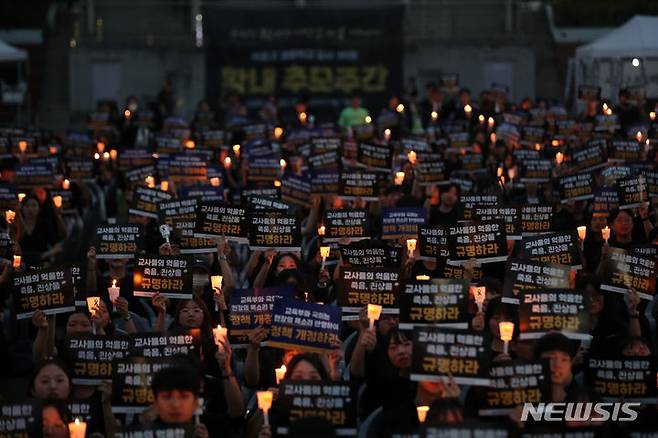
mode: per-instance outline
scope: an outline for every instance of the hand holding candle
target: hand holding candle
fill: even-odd
[[[404,181],[405,177],[405,172],[401,171],[395,173],[395,177],[394,181],[395,185],[402,185]]]
[[[219,275],[215,275],[211,276],[211,283],[213,290],[214,294],[221,294],[221,290],[223,281],[223,276]],[[215,302],[215,311],[219,310],[217,302]]]
[[[478,313],[482,313],[483,311],[483,304],[485,300],[486,296],[486,287],[484,286],[472,286],[471,288],[474,298],[475,301],[478,308]]]
[[[272,404],[273,396],[273,391],[257,391],[257,397],[258,407],[263,411],[264,419],[264,424],[269,425],[268,411],[270,410]]]
[[[14,255],[13,258],[13,262],[12,267],[15,269],[19,268],[21,264],[21,259],[22,259],[21,255]]]
[[[61,195],[56,195],[51,199],[53,199],[53,203],[55,207],[55,208],[59,209],[62,207],[63,199]]]
[[[602,229],[602,236],[605,241],[606,245],[607,244],[610,237],[610,230],[609,226],[607,226]]]
[[[287,370],[285,365],[283,365],[279,368],[275,368],[276,382],[277,385],[279,385],[281,381],[284,377],[286,373]]]
[[[417,244],[417,239],[407,239],[406,242],[407,247],[408,251],[408,258],[413,259]]]
[[[86,298],[88,310],[92,317],[92,334],[96,334],[96,327],[93,320],[96,315],[97,312],[100,305],[100,297],[96,296],[92,297],[88,297]]]
[[[417,164],[416,163],[417,158],[417,154],[413,151],[409,151],[408,154],[408,161],[413,165]]]
[[[577,229],[579,238],[581,242],[581,248],[586,236],[587,229],[586,226],[578,226]]]
[[[112,284],[108,289],[108,293],[110,300],[111,301],[114,306],[116,302],[116,301],[120,294],[120,288],[116,286],[116,279],[112,279]]]
[[[321,270],[324,270],[327,257],[330,255],[330,250],[331,250],[330,246],[321,246],[320,249],[320,254],[322,259]]]
[[[514,329],[514,323],[512,322],[503,321],[499,323],[499,327],[500,337],[504,342],[504,354],[508,354],[508,343],[512,340]]]
[[[227,335],[227,329],[223,327],[219,324],[217,327],[213,329],[213,336],[216,344],[219,348],[223,348],[223,347],[222,343],[226,341]]]
[[[5,213],[5,217],[6,221],[8,224],[12,224],[15,218],[16,213],[12,210],[6,210]]]
[[[369,328],[372,329],[374,328],[374,322],[379,319],[380,316],[382,311],[382,306],[380,305],[372,304],[368,304],[367,309],[367,314],[369,321]]]

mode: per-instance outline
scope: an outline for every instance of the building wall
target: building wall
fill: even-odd
[[[70,52],[70,107],[72,111],[88,111],[95,107],[94,97],[101,92],[112,94],[114,89],[112,77],[118,72],[118,86],[115,99],[120,106],[129,95],[136,95],[142,104],[155,99],[165,78],[171,79],[176,99],[176,113],[188,117],[194,112],[198,102],[205,97],[205,56],[202,50],[181,50],[171,51],[163,49],[149,48],[121,49],[103,49],[79,48]],[[97,69],[102,69],[105,64],[109,75],[108,84],[98,84],[98,80],[103,80]],[[99,78],[94,85],[94,74]],[[106,85],[106,90],[101,88]]]
[[[535,62],[534,51],[527,47],[515,47],[485,48],[470,46],[457,47],[443,46],[419,48],[413,51],[408,50],[405,55],[405,78],[415,77],[420,93],[428,81],[437,82],[441,73],[459,73],[459,85],[470,89],[474,98],[482,91],[490,88],[492,76],[487,75],[487,68],[493,63],[509,64],[511,73],[512,85],[509,96],[512,100],[517,101],[525,97],[535,98]]]

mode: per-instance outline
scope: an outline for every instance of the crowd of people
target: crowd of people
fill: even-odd
[[[163,429],[178,424],[192,437],[336,436],[341,427],[361,436],[623,436],[638,431],[656,434],[656,289],[657,210],[650,175],[658,161],[656,110],[620,91],[617,105],[591,96],[582,102],[581,114],[573,114],[557,102],[525,100],[509,103],[504,89],[488,90],[474,100],[467,88],[452,92],[430,82],[422,99],[415,91],[391,97],[380,112],[369,112],[357,95],[333,122],[316,120],[309,96],[302,98],[288,111],[281,110],[273,96],[257,111],[248,110],[238,94],[229,94],[216,111],[202,101],[191,121],[168,114],[166,105],[144,106],[133,96],[119,109],[105,102],[89,118],[88,131],[63,133],[8,128],[0,130],[2,154],[0,307],[1,407],[37,401],[43,437],[69,437],[69,423],[84,419],[87,437],[135,436],[126,431]],[[435,371],[432,379],[418,378],[419,328],[434,324],[403,324],[402,292],[407,284],[432,283],[441,278],[468,282],[459,292],[468,304],[458,318],[463,327],[445,329],[485,338],[478,377],[499,365],[541,363],[546,369],[538,398],[514,398],[496,415],[483,415],[491,387],[460,379],[461,370]],[[385,268],[398,274],[396,297],[377,318],[369,317],[368,303],[359,303],[360,312],[344,311],[338,340],[321,352],[302,343],[288,348],[268,344],[270,325],[258,324],[241,337],[232,336],[232,299],[267,288],[291,288],[295,300],[342,308],[349,284],[342,274],[352,267],[342,251],[357,244],[359,248],[386,248],[385,266],[374,262],[364,268]],[[211,204],[244,206],[248,226],[255,211],[248,197],[273,198],[286,208],[278,212],[297,218],[300,250],[288,251],[277,247],[252,249],[249,245],[218,233],[210,246],[196,252],[174,224],[171,234],[162,232],[163,216],[135,208],[140,186],[166,192],[170,200],[189,199],[189,186],[222,188]],[[82,336],[112,340],[147,334],[176,335],[194,333],[197,344],[188,354],[171,353],[168,365],[149,376],[150,392],[139,411],[116,412],[117,364],[101,383],[76,383],[77,356],[70,354],[71,339]],[[387,235],[382,224],[384,210],[422,208],[423,227],[450,233],[473,220],[478,195],[495,197],[494,207],[549,206],[549,226],[540,233],[511,232],[494,262],[477,253],[458,257],[452,244],[430,258],[423,255],[419,224],[414,235]],[[587,378],[592,357],[613,360],[645,358],[651,363],[636,421],[622,422],[599,418],[551,422],[521,417],[524,402],[610,402],[610,392]],[[576,290],[586,310],[578,336],[558,325],[536,337],[525,336],[519,301],[509,300],[510,262],[521,260],[569,271],[558,289]],[[190,257],[193,282],[187,298],[137,294],[137,258],[148,256]],[[42,300],[28,318],[19,318],[23,276],[64,266],[73,276],[76,307],[65,312]],[[350,388],[343,415],[325,415],[322,409],[293,415],[282,401],[279,367],[286,366],[282,382],[341,383]],[[308,199],[280,196],[289,178],[312,182],[318,171],[339,174],[377,173],[373,197],[347,196],[342,192],[306,193]],[[104,224],[140,224],[143,244],[139,254],[104,258],[95,231]],[[348,235],[337,235],[330,255],[323,253],[327,212],[367,210],[367,234],[357,242]],[[533,257],[523,242],[542,233],[574,235],[575,258],[565,263]],[[612,291],[605,264],[620,254],[641,256],[653,263],[647,282],[631,270]],[[174,156],[203,157],[200,176],[178,178],[160,164]],[[390,151],[389,169],[370,167],[360,149],[364,143]],[[560,189],[564,177],[589,174],[592,183],[575,197]],[[618,198],[619,182],[638,177],[640,202],[630,204]],[[532,176],[526,161],[551,161],[546,174]],[[590,166],[578,157],[579,151],[599,146]],[[268,175],[253,163],[266,159],[280,164]],[[273,396],[271,411],[260,409],[263,390]],[[32,177],[28,171],[47,166],[51,178]],[[501,335],[501,322],[515,323],[511,339]],[[4,409],[1,436],[28,436],[10,432]],[[74,402],[90,407],[86,416],[72,412]],[[328,152],[337,152],[329,164],[312,158]],[[423,170],[426,158],[434,161],[440,171]],[[530,282],[523,287],[524,292],[548,287]],[[321,139],[333,139],[337,149],[322,146]],[[228,336],[215,334],[217,324],[228,328]],[[110,297],[109,287],[120,287],[119,297]],[[616,151],[617,142],[624,145],[627,157]],[[476,288],[485,288],[483,299],[476,299]],[[141,167],[153,172],[133,177]],[[86,297],[102,298],[88,307]],[[614,401],[634,399],[622,393]],[[222,275],[220,287],[210,279]]]

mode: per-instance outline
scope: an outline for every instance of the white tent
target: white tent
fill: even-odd
[[[592,42],[576,49],[574,70],[576,91],[579,85],[592,85],[602,87],[602,97],[615,99],[619,89],[629,86],[645,86],[648,97],[658,97],[658,16],[648,16],[636,15],[623,25]]]
[[[27,60],[28,56],[27,51],[22,49],[16,48],[0,40],[0,62],[16,62],[23,61]]]

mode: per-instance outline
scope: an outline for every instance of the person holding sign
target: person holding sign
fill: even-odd
[[[329,374],[319,355],[312,353],[303,353],[295,355],[289,360],[283,380],[302,381],[329,381]],[[272,436],[272,424],[276,424],[277,410],[276,400],[279,392],[279,388],[271,388],[267,391],[272,391],[274,402],[273,406],[269,413],[269,425],[264,422],[264,417],[261,411],[258,411],[253,417],[248,420],[247,427],[248,430],[259,430],[259,437]]]
[[[16,239],[22,250],[23,260],[27,266],[42,266],[43,261],[49,261],[63,251],[63,242],[67,237],[67,230],[62,218],[61,209],[53,209],[45,204],[45,193],[39,191],[44,199],[42,200],[35,194],[26,195],[18,205],[19,209],[13,224]]]
[[[495,297],[487,303],[486,311],[482,320],[477,315],[474,319],[473,328],[477,330],[483,330],[489,333],[491,338],[490,350],[494,361],[503,361],[512,359],[514,352],[505,352],[505,343],[501,337],[499,323],[505,321],[509,321],[514,323],[514,338],[518,338],[518,319],[515,307],[509,304],[503,303],[501,297]]]
[[[222,417],[222,421],[238,418],[244,414],[244,406],[242,399],[240,387],[232,370],[232,350],[227,338],[223,337],[218,344],[214,338],[211,324],[212,320],[208,309],[200,297],[195,296],[190,300],[179,300],[174,313],[174,321],[168,329],[173,333],[185,332],[189,330],[200,330],[201,346],[201,356],[205,373],[213,378],[204,383],[204,393],[217,403],[221,410],[217,415]],[[163,326],[159,326],[158,331],[162,331]]]

